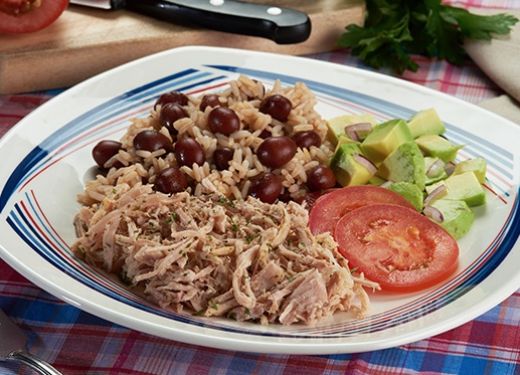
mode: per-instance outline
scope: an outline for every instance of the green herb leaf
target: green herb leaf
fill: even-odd
[[[442,4],[441,0],[425,0],[421,1],[411,0],[367,0],[367,9],[368,15],[365,21],[365,26],[350,25],[346,28],[346,32],[340,37],[338,44],[343,47],[351,48],[352,54],[359,57],[368,65],[375,68],[390,68],[401,75],[405,70],[417,71],[418,65],[410,58],[413,53],[447,60],[454,64],[462,64],[465,57],[465,52],[462,45],[464,38],[484,40],[489,40],[495,35],[507,35],[518,21],[517,17],[507,14],[500,14],[487,16],[472,14],[467,10]]]
[[[171,213],[170,217],[172,221],[177,221],[179,220],[179,216],[176,212],[172,212],[174,213]]]
[[[455,25],[450,24],[443,19],[440,13],[440,7],[430,9],[430,14],[425,25],[425,32],[428,33],[430,43],[426,46],[427,55],[433,57],[437,57],[441,59],[445,59],[454,64],[459,65],[463,63],[465,55],[465,53],[461,46],[462,44],[462,36]]]
[[[214,310],[217,310],[219,306],[218,303],[214,302],[215,301],[210,301],[209,304],[210,308]]]
[[[506,35],[510,33],[512,27],[518,22],[517,18],[510,14],[482,15],[473,14],[464,9],[444,6],[441,11],[442,16],[448,21],[458,25],[463,36],[467,38],[479,40],[488,40],[492,39],[493,35]]]
[[[233,208],[235,207],[235,205],[233,201],[226,197],[222,196],[216,201],[219,203],[219,204]]]
[[[127,272],[123,270],[121,270],[120,274],[119,272],[119,277],[122,282],[126,285],[131,285],[132,283],[132,281],[130,277],[129,279]]]

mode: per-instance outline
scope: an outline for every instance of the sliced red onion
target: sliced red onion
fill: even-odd
[[[442,212],[436,208],[431,206],[426,206],[423,210],[424,215],[428,217],[438,223],[443,223],[444,219]]]
[[[437,160],[433,163],[432,163],[426,172],[426,174],[430,179],[439,175],[443,168],[444,164],[441,160]]]
[[[348,125],[346,128],[345,126],[345,132],[349,138],[357,142],[361,141],[360,140],[358,136],[356,131],[350,129]]]
[[[424,201],[424,205],[427,205],[434,200],[439,197],[444,193],[445,193],[447,189],[445,185],[443,184],[442,184],[436,188],[426,197]]]
[[[444,167],[447,174],[450,175],[452,174],[456,166],[456,164],[452,162],[448,162]]]
[[[369,160],[363,156],[358,154],[355,154],[353,157],[356,161],[367,169],[371,174],[375,174],[377,171],[377,167]]]
[[[359,141],[363,139],[372,129],[372,124],[365,122],[361,123],[357,123],[349,125],[345,127],[345,132],[349,137],[350,138],[355,141]]]

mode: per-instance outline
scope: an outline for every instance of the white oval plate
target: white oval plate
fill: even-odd
[[[438,92],[394,78],[348,67],[301,58],[238,50],[186,46],[147,57],[106,72],[72,88],[51,100],[25,118],[0,141],[0,151],[3,156],[0,174],[0,256],[14,268],[37,285],[74,306],[118,324],[155,335],[195,344],[242,351],[313,354],[358,352],[386,348],[411,342],[443,332],[469,321],[502,301],[520,286],[520,246],[516,243],[520,229],[518,208],[520,128],[504,119],[475,106]],[[69,245],[74,241],[73,216],[79,207],[75,200],[93,163],[89,152],[100,139],[118,139],[129,124],[129,118],[146,115],[159,94],[174,89],[193,94],[220,90],[239,74],[246,74],[269,85],[279,78],[285,85],[303,81],[318,96],[317,110],[326,118],[346,113],[371,112],[380,120],[396,117],[408,118],[416,111],[430,107],[436,108],[447,127],[447,136],[455,142],[467,145],[460,153],[461,160],[482,155],[488,162],[488,204],[477,209],[477,219],[469,234],[460,241],[460,265],[456,274],[447,281],[420,294],[373,296],[370,316],[356,321],[340,313],[314,327],[246,324],[224,319],[211,319],[179,315],[160,309],[136,296],[103,274],[73,257]]]

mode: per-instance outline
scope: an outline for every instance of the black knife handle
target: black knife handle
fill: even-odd
[[[304,13],[292,9],[228,0],[126,0],[126,8],[133,11],[144,14],[163,20],[182,24],[195,25],[222,31],[256,36],[268,38],[280,44],[298,43],[304,41],[309,37],[311,30],[311,23],[309,17]]]

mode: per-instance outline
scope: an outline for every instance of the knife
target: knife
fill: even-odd
[[[195,25],[226,32],[257,36],[270,39],[279,44],[299,43],[304,41],[309,37],[311,30],[311,21],[305,13],[292,9],[281,7],[227,0],[211,0],[207,1],[201,0],[70,0],[74,4],[106,9],[126,9],[151,16],[165,21],[188,25]]]

